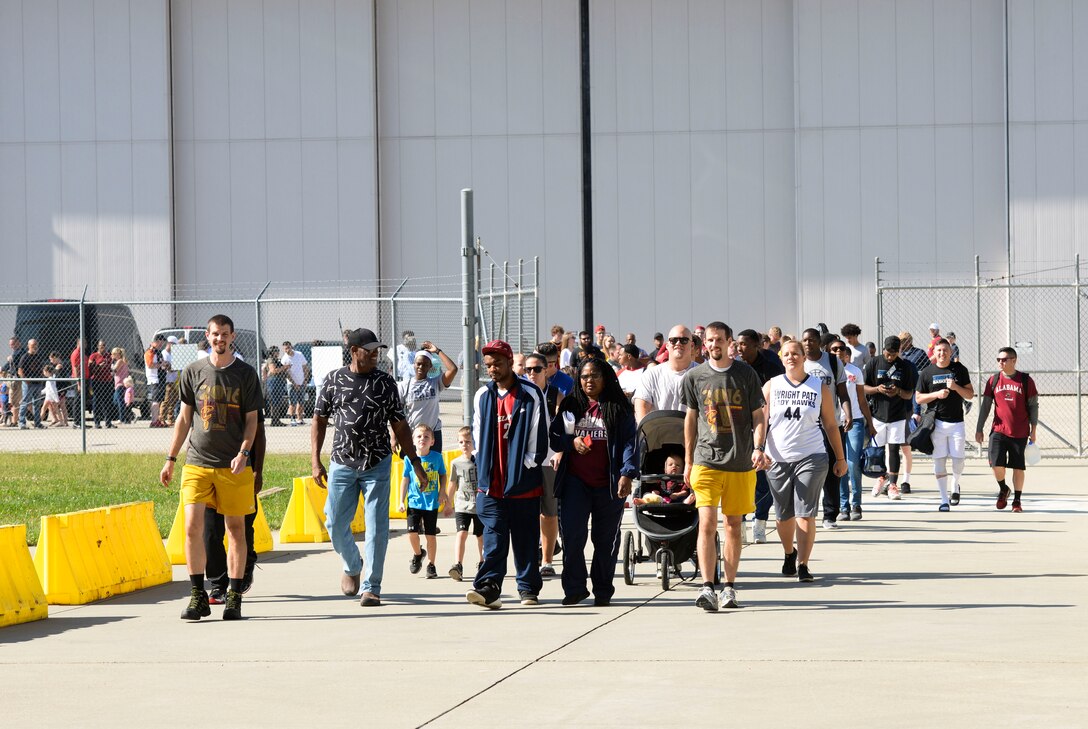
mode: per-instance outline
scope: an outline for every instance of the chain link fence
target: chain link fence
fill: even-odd
[[[270,283],[224,287],[229,296],[214,296],[207,287],[178,288],[167,298],[117,299],[60,292],[60,298],[0,301],[0,332],[8,332],[10,346],[1,359],[0,390],[3,399],[0,451],[143,452],[165,450],[178,406],[176,376],[189,363],[204,355],[206,322],[211,315],[225,314],[235,322],[235,352],[259,371],[265,391],[269,445],[278,452],[309,452],[309,427],[289,427],[309,423],[319,383],[327,372],[348,362],[342,342],[344,329],[371,328],[389,348],[379,366],[399,379],[413,376],[411,361],[425,340],[450,354],[461,368],[480,356],[464,357],[461,274],[429,278],[319,284]],[[492,264],[509,274],[482,281],[474,308],[479,314],[478,339],[508,337],[515,350],[530,351],[537,339],[536,266]],[[440,396],[444,419],[461,422],[462,374]],[[294,418],[296,402],[302,407],[301,424]]]
[[[889,280],[876,260],[879,343],[887,335],[908,331],[914,335],[915,345],[926,348],[930,323],[939,322],[942,336],[954,334],[961,362],[970,370],[976,391],[976,402],[980,402],[987,380],[999,369],[996,360],[998,349],[1010,345],[1018,351],[1017,368],[1032,375],[1039,391],[1039,446],[1046,457],[1086,456],[1084,393],[1088,384],[1082,360],[1088,325],[1088,291],[1083,290],[1079,256],[1070,265],[1008,276],[1003,261],[999,272],[976,258],[973,272],[958,277],[946,273],[939,281]],[[977,410],[968,416],[968,432],[974,427]]]

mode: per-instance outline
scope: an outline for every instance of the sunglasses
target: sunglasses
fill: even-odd
[[[1009,361],[1015,361],[1015,358],[1006,357],[1002,358],[1000,357],[995,360],[999,363],[1003,363]]]
[[[689,337],[668,337],[668,342],[674,346],[679,346],[688,344],[691,341]]]
[[[832,353],[836,353],[844,351],[844,347],[831,347],[830,350]]]
[[[528,366],[524,368],[526,372],[534,374],[542,373],[546,367],[540,366]]]
[[[579,376],[582,381],[594,380],[597,379],[602,379],[602,374],[594,372],[592,373],[585,373]]]

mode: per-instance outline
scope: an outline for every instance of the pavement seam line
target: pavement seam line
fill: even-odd
[[[465,705],[526,669],[543,661],[596,631],[617,621],[661,596],[665,592],[659,592],[640,603],[574,637],[555,648],[537,657],[498,679],[454,705],[434,716],[421,724],[417,725],[417,729],[427,726]]]

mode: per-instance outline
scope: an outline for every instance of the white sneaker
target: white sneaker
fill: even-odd
[[[709,612],[715,612],[719,610],[719,602],[718,595],[711,586],[703,586],[696,601],[696,606],[701,608]]]
[[[891,500],[901,500],[900,490],[897,484],[893,483],[889,485],[888,494],[888,498]]]
[[[738,608],[739,606],[736,597],[736,592],[735,588],[729,586],[725,586],[720,595],[720,606],[726,608]]]
[[[766,520],[761,520],[757,519],[753,521],[753,527],[752,531],[753,543],[760,544],[766,543],[766,527],[767,523]]]
[[[838,527],[837,523],[833,522],[828,519],[823,519],[822,524],[823,528],[828,529],[837,529]]]

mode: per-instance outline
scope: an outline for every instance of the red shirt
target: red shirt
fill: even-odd
[[[113,378],[113,373],[111,367],[111,358],[109,354],[100,354],[96,351],[89,356],[87,362],[87,371],[89,380],[99,382],[112,382]]]
[[[70,356],[70,362],[72,370],[72,377],[77,378],[81,377],[81,360],[85,368],[86,364],[86,359],[81,357],[81,353],[79,348],[74,348]]]
[[[570,472],[589,487],[603,487],[609,485],[609,462],[606,431],[600,406],[598,402],[591,402],[586,412],[576,425],[574,434],[576,438],[590,437],[592,446],[587,454],[580,454],[575,451],[571,453]]]
[[[513,387],[504,395],[496,397],[497,418],[496,433],[496,445],[493,456],[491,481],[488,491],[488,495],[494,498],[503,498],[507,478],[508,444],[507,440],[510,421],[516,405],[516,400]]]
[[[994,418],[992,430],[1012,438],[1027,438],[1030,433],[1030,423],[1027,405],[1028,399],[1038,395],[1034,382],[1028,375],[1017,372],[1012,378],[1006,377],[1003,373],[999,373],[996,382],[991,378],[987,383],[984,395],[994,399]]]

